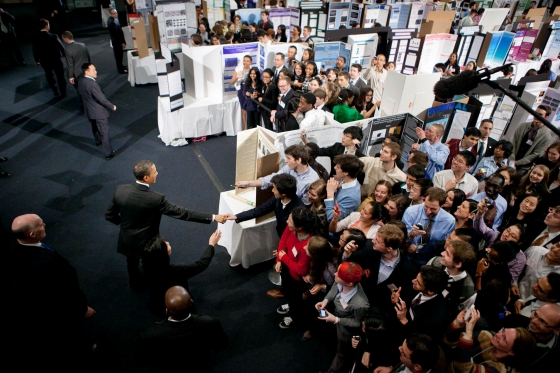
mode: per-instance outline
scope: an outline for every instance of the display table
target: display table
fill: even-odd
[[[137,51],[131,50],[127,51],[128,71],[128,80],[133,88],[137,84],[144,84],[157,83],[157,75],[155,57],[153,50],[149,48],[150,55],[147,57],[141,58],[132,55]]]
[[[227,221],[224,225],[219,228],[222,232],[222,236],[218,244],[226,248],[231,257],[230,262],[230,266],[237,266],[241,264],[244,268],[249,268],[251,265],[263,262],[273,258],[272,252],[278,248],[279,238],[276,231],[276,218],[272,217],[256,225],[254,219],[237,224],[233,221]],[[235,215],[251,208],[248,204],[238,200],[228,195],[226,191],[220,194],[219,210],[220,214],[230,213]],[[238,194],[244,198],[255,201],[255,189]],[[230,191],[232,194],[236,191]]]
[[[512,61],[514,65],[514,75],[512,84],[516,84],[523,77],[524,77],[528,70],[533,69],[538,71],[544,60],[539,61],[532,61],[518,62]],[[560,60],[552,60],[552,66],[551,71],[558,75],[559,75]]]
[[[171,112],[168,97],[158,97],[158,126],[160,133],[159,137],[167,145],[172,145],[173,141],[177,139],[194,138],[225,132],[229,136],[235,136],[238,132],[242,130],[241,109],[237,97],[220,104],[197,106],[190,106]]]

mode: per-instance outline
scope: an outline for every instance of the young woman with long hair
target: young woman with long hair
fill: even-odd
[[[246,98],[244,107],[247,112],[247,128],[256,128],[260,123],[260,113],[257,104],[251,99],[258,99],[259,95],[262,90],[262,82],[260,78],[260,71],[256,66],[250,69],[244,85],[245,96]]]

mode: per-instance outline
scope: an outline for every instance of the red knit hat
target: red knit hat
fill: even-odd
[[[340,279],[347,283],[355,284],[359,283],[362,277],[362,270],[361,266],[355,263],[351,262],[343,262],[339,267],[337,274]]]

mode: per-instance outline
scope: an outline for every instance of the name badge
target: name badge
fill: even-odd
[[[280,101],[279,104],[282,108],[285,108],[285,103],[282,101]]]
[[[296,248],[294,246],[292,249],[292,254],[295,256],[293,257],[297,257],[298,253]]]

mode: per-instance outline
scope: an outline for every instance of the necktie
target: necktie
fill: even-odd
[[[41,243],[41,246],[46,249],[52,252],[54,252],[54,250],[49,247],[49,246],[44,243]]]
[[[350,86],[349,84],[350,87],[354,86],[354,82],[352,81],[350,81]]]
[[[480,145],[478,153],[479,155],[480,160],[483,156],[484,158],[485,147],[485,143],[484,141],[480,141]]]
[[[418,296],[418,297],[414,299],[411,303],[411,307],[413,307],[413,308],[419,305],[421,301],[421,296]]]
[[[431,233],[432,218],[431,220],[430,218],[426,226],[424,229],[426,232],[426,234],[422,235],[421,238],[421,245],[426,245],[430,239]]]
[[[8,30],[4,23],[3,24],[2,20],[0,16],[0,28],[3,33],[8,33]]]
[[[549,236],[549,232],[547,231],[538,238],[533,242],[532,241],[531,246],[542,246]]]

